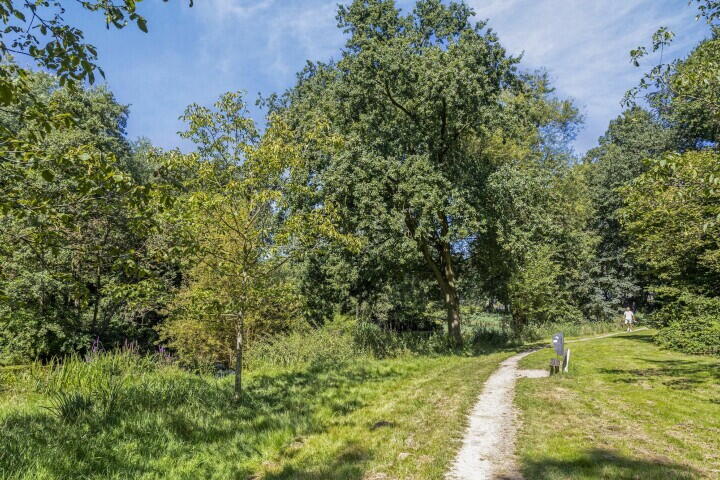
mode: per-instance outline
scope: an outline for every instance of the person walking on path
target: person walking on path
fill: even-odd
[[[627,332],[631,332],[632,330],[632,326],[634,322],[635,319],[634,314],[630,307],[628,306],[625,311],[624,314],[624,322],[627,327]]]

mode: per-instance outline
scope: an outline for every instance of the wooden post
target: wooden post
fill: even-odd
[[[555,374],[560,373],[560,360],[557,358],[552,358],[550,361],[550,373],[551,375]]]
[[[569,369],[570,357],[570,349],[567,349],[565,353],[564,363],[564,367],[563,371],[566,373],[567,373]]]
[[[236,335],[236,353],[235,376],[234,395],[234,399],[237,403],[242,399],[242,377],[243,333],[243,319],[242,314],[238,314],[238,319]]]

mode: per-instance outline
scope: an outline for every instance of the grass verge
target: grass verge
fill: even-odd
[[[480,356],[407,357],[381,360],[366,359],[342,364],[316,364],[300,369],[259,370],[248,374],[246,402],[236,407],[230,402],[231,379],[194,375],[171,366],[160,365],[127,353],[103,354],[87,363],[77,358],[54,371],[29,373],[7,380],[0,393],[0,478],[10,480],[83,479],[349,479],[441,479],[459,444],[466,415],[486,378],[510,352],[498,352]]]
[[[522,412],[523,424],[518,441],[518,454],[525,478],[560,479],[673,479],[720,478],[720,360],[710,357],[694,356],[663,350],[653,343],[653,332],[648,330],[626,335],[570,344],[572,358],[570,374],[546,379],[520,379],[515,400]],[[552,353],[548,348],[523,359],[522,368],[546,368]]]

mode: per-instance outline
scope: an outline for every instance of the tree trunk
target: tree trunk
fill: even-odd
[[[460,302],[457,290],[454,268],[450,254],[450,246],[446,242],[436,247],[441,253],[440,265],[438,265],[432,257],[426,243],[421,241],[420,244],[423,255],[434,275],[442,293],[447,314],[448,336],[452,344],[457,347],[461,347],[463,343],[461,332],[461,323]]]
[[[411,235],[416,241],[425,260],[436,279],[443,295],[447,314],[448,334],[449,339],[454,346],[461,347],[463,343],[461,332],[461,323],[460,302],[456,282],[456,276],[449,242],[439,238],[446,238],[449,229],[447,217],[441,213],[438,217],[441,223],[442,237],[433,239],[432,244],[440,259],[436,261],[431,253],[428,241],[424,238],[416,236],[416,223],[412,217],[407,214],[405,221]]]
[[[235,376],[234,395],[233,397],[236,402],[240,401],[242,397],[242,373],[243,335],[242,331],[243,323],[241,315],[236,330],[235,363]]]
[[[92,331],[99,337],[107,331],[107,324],[103,325],[102,332],[98,331],[98,324],[97,326],[99,311],[99,306],[101,299],[102,265],[103,258],[102,254],[103,250],[99,249],[96,255],[96,271],[93,312],[92,323]],[[103,247],[106,245],[110,230],[108,226],[105,231],[101,245]]]
[[[450,244],[446,241],[441,241],[436,247],[440,255],[440,261],[442,276],[441,287],[443,287],[447,312],[448,332],[449,337],[454,346],[461,347],[463,342],[461,331],[461,325],[460,302],[457,290],[456,276]],[[440,215],[443,236],[447,235],[449,229],[446,215]]]
[[[445,293],[445,299],[447,314],[448,333],[451,341],[455,346],[460,347],[463,343],[461,332],[461,323],[460,304],[456,289],[454,285],[449,285],[448,289]]]
[[[100,301],[101,279],[101,268],[98,262],[96,269],[96,278],[95,280],[93,300],[94,302],[93,306],[92,323],[92,331],[99,337],[101,333],[98,329],[98,321]],[[105,331],[101,332],[105,334]]]

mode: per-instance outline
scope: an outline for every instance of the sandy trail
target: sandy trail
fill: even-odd
[[[549,376],[549,370],[519,370],[518,362],[538,349],[517,354],[503,361],[500,366],[488,379],[469,417],[469,425],[463,439],[463,443],[451,469],[446,476],[446,480],[480,480],[521,479],[514,456],[515,438],[518,426],[517,415],[513,402],[516,380],[522,377],[538,378]],[[622,334],[627,332],[618,332],[608,334],[565,341],[568,343],[598,339]]]
[[[470,414],[469,425],[463,440],[463,444],[450,471],[445,478],[449,480],[465,480],[506,479],[521,478],[516,472],[514,458],[514,441],[517,424],[517,413],[513,405],[513,401],[516,379],[523,376],[534,377],[548,376],[549,372],[544,370],[518,370],[518,362],[535,350],[514,355],[501,363],[499,368],[489,377],[478,400]]]
[[[588,341],[592,340],[605,338],[614,336],[646,330],[649,329],[646,327],[634,328],[631,332],[617,332],[582,338],[570,340],[565,341],[565,343],[571,343]]]

